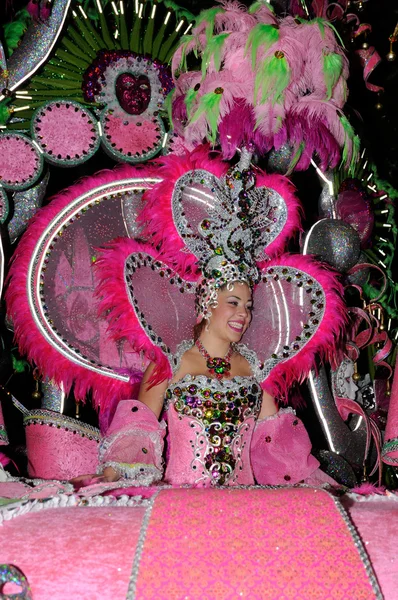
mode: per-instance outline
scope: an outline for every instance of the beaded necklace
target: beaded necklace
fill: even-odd
[[[227,353],[224,357],[225,358],[217,357],[212,358],[206,350],[198,338],[195,343],[200,353],[206,360],[206,365],[209,371],[209,373],[219,380],[221,380],[224,376],[229,378],[231,367],[230,359],[234,351],[231,345]]]

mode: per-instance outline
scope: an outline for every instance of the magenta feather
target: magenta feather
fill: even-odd
[[[91,190],[95,187],[125,178],[150,176],[153,171],[152,166],[140,167],[121,166],[112,171],[102,171],[93,176],[84,179],[54,197],[51,202],[34,216],[26,232],[18,244],[7,279],[8,287],[6,294],[7,311],[14,324],[15,338],[21,351],[27,355],[29,360],[34,362],[43,376],[55,381],[58,385],[62,384],[66,393],[72,390],[76,399],[85,402],[88,392],[92,391],[94,407],[104,406],[112,398],[129,398],[133,389],[130,383],[125,383],[89,370],[77,365],[63,356],[41,334],[32,315],[27,297],[26,284],[31,257],[40,237],[53,219],[78,196]]]

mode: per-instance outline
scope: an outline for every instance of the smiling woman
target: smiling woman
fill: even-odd
[[[262,389],[255,376],[255,356],[240,340],[250,325],[253,307],[252,290],[248,283],[237,281],[221,286],[210,304],[202,307],[205,317],[199,313],[195,339],[181,343],[173,378],[156,385],[150,384],[155,364],[150,364],[145,372],[138,400],[121,402],[103,447],[102,475],[106,481],[115,481],[122,477],[139,477],[140,481],[151,483],[162,476],[161,458],[166,424],[158,421],[164,411],[168,431],[168,452],[164,481],[176,485],[192,484],[196,486],[268,484],[296,483],[300,481],[334,483],[318,469],[319,463],[310,453],[311,445],[303,424],[297,418],[292,409],[278,409],[272,396]],[[141,464],[136,464],[137,444],[133,442],[140,428],[147,435],[145,447],[141,448]]]

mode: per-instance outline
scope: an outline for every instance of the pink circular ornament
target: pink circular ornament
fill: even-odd
[[[39,108],[32,120],[32,136],[42,151],[44,156],[50,163],[62,166],[73,166],[83,163],[93,156],[100,144],[100,139],[97,122],[91,112],[78,103],[64,100],[51,102]]]
[[[42,155],[29,138],[22,134],[16,133],[9,133],[0,135],[0,183],[5,189],[14,190],[22,190],[28,188],[37,180],[41,173],[43,166],[43,159]]]
[[[129,115],[116,110],[107,109],[101,116],[101,124],[103,131],[102,143],[105,149],[110,155],[118,160],[134,163],[150,159],[160,152],[164,146],[165,138],[166,134],[162,120],[156,116],[150,118],[137,115]]]

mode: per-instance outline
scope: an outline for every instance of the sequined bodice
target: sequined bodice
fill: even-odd
[[[188,375],[166,389],[165,407],[168,413],[169,427],[174,430],[174,441],[176,433],[179,439],[181,452],[181,444],[189,444],[190,453],[183,452],[189,462],[187,466],[196,478],[195,483],[202,481],[217,485],[236,483],[239,472],[243,470],[243,455],[250,439],[253,427],[261,406],[261,388],[254,377],[237,377],[220,381],[203,375],[195,376]],[[189,431],[189,440],[183,439]]]

